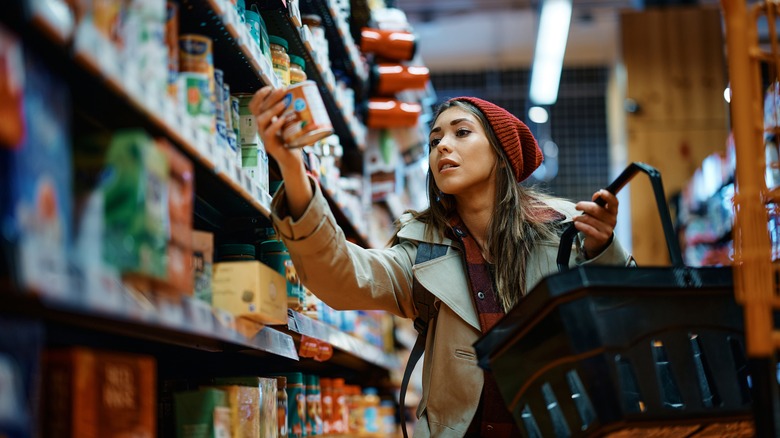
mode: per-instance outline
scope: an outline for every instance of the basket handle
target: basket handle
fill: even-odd
[[[668,206],[666,201],[660,172],[650,165],[639,162],[632,163],[605,189],[615,195],[639,172],[647,174],[650,179],[661,221],[672,266],[684,266],[683,260],[678,240],[675,235]],[[556,261],[560,273],[569,269],[568,262],[570,257],[572,244],[577,231],[573,223],[561,234],[560,244]],[[601,207],[607,203],[599,196],[594,202]]]

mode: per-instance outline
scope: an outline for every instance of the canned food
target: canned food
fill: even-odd
[[[285,110],[282,116],[285,120],[282,134],[286,145],[293,148],[310,145],[323,138],[333,134],[333,128],[315,81],[307,80],[287,88],[287,93],[284,98]]]
[[[240,93],[235,95],[237,98],[237,108],[239,124],[239,143],[241,146],[248,145],[256,145],[259,143],[258,132],[255,118],[249,108],[249,104],[251,101],[253,95],[246,93]]]
[[[179,35],[180,60],[179,71],[186,72],[202,73],[213,77],[212,44],[212,40],[208,37],[200,35],[190,34]]]

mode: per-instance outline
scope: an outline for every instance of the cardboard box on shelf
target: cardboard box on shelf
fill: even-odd
[[[67,298],[72,292],[69,284],[68,257],[72,241],[73,212],[71,122],[71,102],[67,84],[54,75],[36,58],[28,53],[24,60],[23,118],[25,129],[21,142],[10,149],[0,148],[0,239],[9,243],[8,255],[15,267],[12,276],[18,279],[20,287],[57,298]]]
[[[282,275],[258,261],[215,262],[214,267],[212,287],[213,293],[213,306],[230,312],[234,315],[248,318],[261,323],[278,325],[287,324],[287,299],[285,279]]]

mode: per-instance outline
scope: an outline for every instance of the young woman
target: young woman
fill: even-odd
[[[491,375],[478,367],[472,344],[544,276],[555,272],[558,236],[563,226],[573,220],[580,235],[570,263],[630,264],[630,258],[613,237],[619,201],[611,194],[602,190],[595,193],[607,202],[603,208],[592,202],[571,203],[536,193],[519,185],[541,164],[542,154],[528,127],[507,111],[487,101],[471,97],[452,98],[438,109],[430,133],[428,194],[431,206],[423,212],[403,214],[393,245],[385,249],[363,249],[346,241],[315,181],[306,176],[301,152],[284,146],[280,136],[283,90],[259,89],[250,104],[266,149],[279,165],[285,183],[273,199],[273,222],[288,248],[300,279],[321,299],[336,309],[381,309],[410,319],[417,316],[412,297],[413,278],[434,295],[440,310],[428,329],[423,370],[423,395],[417,411],[416,437],[515,436],[519,434]],[[446,255],[415,266],[416,251],[422,241],[448,246]]]

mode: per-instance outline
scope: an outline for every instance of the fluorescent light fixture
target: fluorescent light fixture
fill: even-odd
[[[724,91],[724,98],[727,103],[730,103],[731,97],[731,91],[730,87],[727,87]]]
[[[530,98],[533,103],[543,105],[551,105],[556,102],[565,51],[571,19],[572,9],[572,0],[544,0],[540,16],[532,69],[530,91]]]
[[[528,115],[529,119],[533,122],[539,124],[546,123],[549,119],[549,115],[546,109],[542,107],[538,106],[534,106],[529,108]]]

